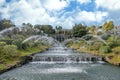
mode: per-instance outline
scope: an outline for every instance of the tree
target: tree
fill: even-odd
[[[89,32],[93,34],[94,34],[96,27],[97,26],[93,25],[89,28]]]
[[[113,21],[108,21],[110,22],[105,22],[103,26],[102,25],[102,30],[106,32],[113,29],[114,28],[114,24]]]
[[[58,28],[56,25],[56,30],[57,32],[55,33],[61,34],[62,32],[62,26],[58,26]]]
[[[29,27],[33,27],[34,26],[30,23],[25,24]]]
[[[15,26],[12,22],[11,20],[3,19],[4,20],[0,20],[0,30],[7,29],[5,28],[15,27]]]
[[[40,29],[43,31],[45,32],[43,33],[50,34],[54,34],[55,32],[55,31],[51,25],[42,25]]]
[[[87,31],[86,26],[84,26],[81,24],[75,24],[75,25],[72,30],[72,33],[74,37],[81,37],[87,34],[88,30]]]

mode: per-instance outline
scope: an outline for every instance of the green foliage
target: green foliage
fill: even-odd
[[[86,41],[84,40],[79,41],[77,44],[80,44],[78,45],[83,46],[88,45]]]
[[[90,27],[89,30],[90,33],[94,34],[94,33],[96,26],[94,25]]]
[[[119,53],[120,55],[120,46],[118,46],[116,47],[111,50],[115,53]]]
[[[102,30],[106,32],[113,29],[114,28],[114,24],[113,21],[108,21],[110,22],[105,22],[103,26],[102,25]]]
[[[72,32],[74,37],[81,37],[87,34],[88,30],[87,31],[86,26],[84,26],[81,24],[77,24],[73,27]]]
[[[22,49],[26,50],[36,47],[37,49],[37,47],[45,45],[46,44],[44,44],[40,41],[36,42],[31,41],[21,44],[22,48]],[[49,45],[49,43],[45,43],[47,44],[48,47]]]
[[[104,43],[103,42],[97,41],[98,42],[93,42],[91,45],[90,50],[100,50],[98,49],[104,45]]]
[[[15,35],[12,36],[15,36],[11,38],[15,40],[12,41],[12,44],[16,45],[18,48],[19,49],[21,49],[22,46],[21,45],[22,41],[26,38],[22,35],[17,35],[19,34]]]
[[[0,70],[2,70],[6,68],[6,65],[2,64],[0,64]]]
[[[100,46],[99,52],[103,54],[105,53],[109,53],[111,50],[109,46],[102,46],[101,48]]]
[[[13,45],[8,45],[4,42],[0,42],[0,60],[3,61],[10,59],[13,59],[14,57],[18,57],[19,55],[17,51],[17,46]]]
[[[115,40],[115,35],[114,37],[113,35],[109,37],[107,41],[107,45],[111,47],[112,48],[120,45],[120,40],[118,38],[116,42]]]
[[[26,50],[30,47],[28,42],[27,42],[23,44],[21,44],[22,49]]]
[[[55,32],[55,31],[51,25],[35,25],[34,27],[39,30],[42,30],[44,33],[49,34],[54,34]],[[40,33],[42,32],[37,32]]]
[[[10,58],[18,55],[17,52],[17,47],[14,45],[5,45],[2,50],[2,55],[6,58]]]
[[[6,42],[0,42],[0,47],[7,45],[6,44]]]
[[[67,43],[66,46],[70,47],[73,43],[72,41],[71,41]]]
[[[10,21],[12,20],[2,19],[4,20],[0,20],[0,30],[7,29],[5,28],[15,27],[15,25]]]
[[[3,55],[2,54],[3,47],[7,44],[4,42],[0,42],[0,59]]]
[[[113,35],[109,37],[107,41],[109,42],[113,42],[115,39],[115,35],[114,37]]]
[[[107,42],[107,45],[111,47],[112,48],[117,46],[118,44],[117,43],[113,41],[114,42]]]
[[[60,30],[61,32],[62,28],[61,26],[57,27],[56,25],[56,30]]]
[[[118,47],[119,45],[120,47],[120,37],[118,37],[115,41]]]

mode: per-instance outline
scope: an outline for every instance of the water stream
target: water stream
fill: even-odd
[[[95,61],[91,60],[86,60],[86,57],[94,57],[91,55],[83,53],[79,53],[71,49],[65,47],[60,44],[56,44],[55,46],[49,49],[49,50],[42,53],[37,54],[34,56],[33,57],[33,61],[23,66],[9,71],[0,75],[0,80],[120,80],[120,68],[118,67],[112,66],[105,63],[100,63],[102,62],[100,58],[99,60],[98,57]],[[84,56],[85,60],[81,59],[82,56],[82,59]],[[56,57],[58,58],[60,59],[56,59]],[[80,58],[79,59],[79,60],[76,59]]]

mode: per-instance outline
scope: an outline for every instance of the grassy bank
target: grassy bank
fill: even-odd
[[[76,50],[80,52],[89,53],[93,55],[96,55],[105,57],[106,61],[107,61],[111,64],[119,66],[120,64],[120,54],[116,54],[115,52],[110,52],[106,54],[107,53],[101,53],[97,50],[91,50],[87,47],[86,46],[82,47],[81,47],[77,44],[71,43],[73,44],[70,43],[65,46],[67,46]]]
[[[26,50],[19,50],[19,51],[21,54],[21,56],[25,56],[30,55],[33,53],[37,52],[41,52],[49,48],[48,46],[41,46],[36,48],[35,46],[35,48],[31,48]]]
[[[50,47],[48,46],[40,46],[38,47],[30,48],[26,50],[19,50],[16,52],[20,55],[15,57],[14,57],[7,59],[9,58],[4,58],[2,59],[1,57],[0,68],[0,72],[8,69],[13,66],[14,66],[19,63],[21,62],[22,58],[23,57],[31,55],[31,54],[44,51]]]

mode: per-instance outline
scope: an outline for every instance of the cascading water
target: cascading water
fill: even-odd
[[[34,32],[34,34],[39,31],[43,32],[42,31],[42,30],[35,29],[34,27],[24,26],[26,25],[22,25],[20,26],[7,28],[1,31],[0,32],[0,39],[2,39],[6,36],[8,35],[12,35],[14,32],[14,34],[18,34],[22,32],[23,33],[27,33],[29,31]],[[30,32],[29,33],[30,35]],[[31,35],[32,35],[32,34],[31,33]]]
[[[87,62],[92,61],[92,57],[96,57],[88,54],[75,52],[72,50],[63,46],[60,44],[54,44],[54,46],[47,51],[43,52],[44,53],[39,53],[33,56],[33,61],[23,66],[12,70],[5,73],[1,75],[0,76],[0,80],[118,80],[120,79],[119,72],[120,74],[120,69],[117,67],[106,64],[96,63],[93,62],[92,64],[90,63],[84,63]],[[95,61],[101,61],[101,58],[97,56]],[[79,59],[80,57],[81,63],[76,61],[78,56]],[[83,56],[83,60],[82,58]],[[89,58],[91,59],[88,59]],[[94,58],[93,59],[94,61]]]
[[[58,42],[56,40],[52,38],[47,36],[38,35],[34,35],[32,36],[31,36],[22,41],[21,45],[22,44],[23,44],[29,41],[34,41],[35,43],[39,41],[40,41],[45,44],[48,45],[48,44],[52,45]]]

